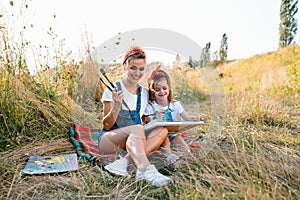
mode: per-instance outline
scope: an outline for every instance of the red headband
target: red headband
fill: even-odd
[[[155,77],[159,75],[161,76],[165,76],[167,75],[163,72],[159,72],[161,65],[158,65],[152,73],[150,77],[149,77],[147,81],[149,85],[150,83],[154,78]]]
[[[123,65],[127,60],[128,58],[138,53],[143,54],[141,55],[145,55],[145,52],[142,50],[138,48],[135,48],[133,49],[126,54],[124,58]]]

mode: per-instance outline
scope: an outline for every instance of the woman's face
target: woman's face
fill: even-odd
[[[162,79],[158,81],[159,82],[154,83],[154,91],[155,99],[158,101],[165,101],[167,100],[168,102],[168,97],[170,93],[169,86],[166,79]]]
[[[134,60],[130,60],[128,64],[125,66],[126,76],[128,81],[137,83],[143,76],[145,72],[145,67],[146,63],[145,59],[132,59]]]

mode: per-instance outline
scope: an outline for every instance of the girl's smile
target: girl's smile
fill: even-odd
[[[169,91],[169,87],[167,82],[168,81],[164,79],[160,81],[156,83],[155,82],[154,92],[156,100],[159,102],[165,101],[168,102]]]

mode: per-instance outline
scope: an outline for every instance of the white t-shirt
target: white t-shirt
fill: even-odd
[[[131,110],[136,110],[137,96],[129,92],[128,91],[121,81],[120,80],[122,90],[124,95],[124,100]],[[141,115],[141,118],[144,113],[146,106],[148,103],[148,89],[142,86],[141,87],[141,102],[140,117]],[[101,100],[102,104],[104,101],[108,101],[112,102],[112,93],[106,87],[105,89],[102,96]],[[125,110],[129,110],[123,104],[122,105],[122,109]],[[116,83],[113,84],[116,86]]]
[[[182,114],[181,113],[185,111],[183,107],[179,101],[173,101],[169,103],[169,107],[172,111],[171,113],[173,121],[178,121],[178,117]],[[154,112],[159,111],[164,111],[168,109],[168,105],[164,107],[163,107],[159,105],[154,101],[150,104],[150,103],[146,106],[145,115],[153,114]],[[155,116],[149,116],[152,118]]]

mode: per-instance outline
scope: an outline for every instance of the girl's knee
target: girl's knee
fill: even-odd
[[[159,135],[162,137],[167,137],[168,133],[168,129],[164,127],[164,128],[161,129],[161,131],[159,131]]]
[[[153,138],[159,139],[161,141],[165,140],[166,138],[167,140],[168,132],[167,128],[158,128],[160,129],[156,129],[150,133],[147,137],[148,139]]]

